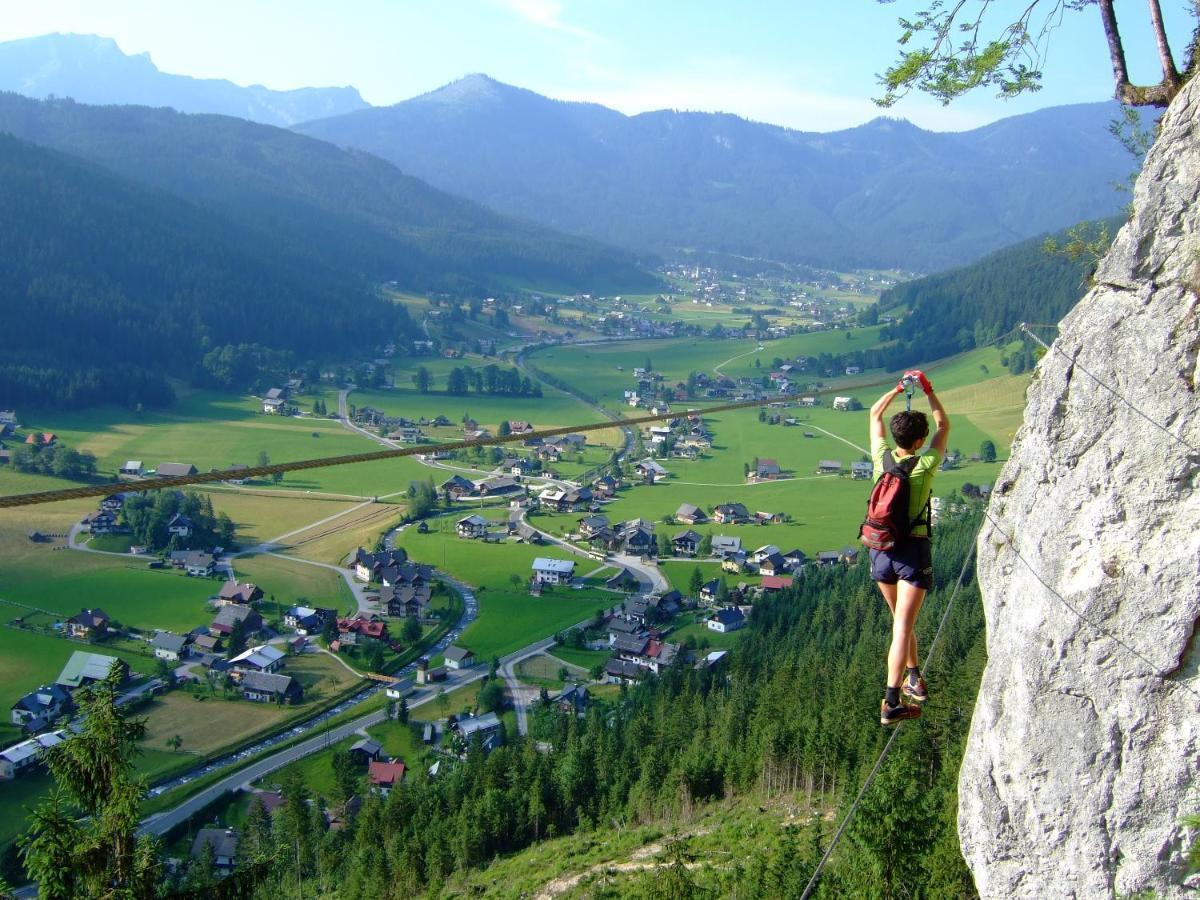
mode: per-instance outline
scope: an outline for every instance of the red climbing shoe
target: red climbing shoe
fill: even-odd
[[[928,700],[928,696],[926,684],[923,678],[919,678],[914,682],[906,679],[901,686],[901,693],[917,703],[923,703]]]
[[[889,706],[884,698],[881,703],[880,723],[885,726],[895,725],[902,721],[921,717],[921,710],[919,706],[902,703],[894,707]]]

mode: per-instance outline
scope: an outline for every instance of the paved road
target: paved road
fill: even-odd
[[[506,657],[499,668],[499,672],[507,684],[517,717],[518,732],[522,735],[528,735],[527,698],[525,694],[528,689],[523,688],[516,675],[515,666],[527,658],[539,655],[554,646],[554,639],[550,638],[527,647],[510,657]]]

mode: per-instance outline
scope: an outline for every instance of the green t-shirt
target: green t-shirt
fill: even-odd
[[[942,454],[935,448],[931,447],[928,451],[918,456],[916,464],[910,476],[910,489],[909,512],[910,521],[920,516],[932,493],[934,477],[942,460]],[[871,444],[871,457],[873,464],[873,477],[876,482],[884,471],[883,465],[885,453],[890,450],[884,438],[872,435]],[[912,528],[912,535],[926,537],[930,536],[923,522]]]

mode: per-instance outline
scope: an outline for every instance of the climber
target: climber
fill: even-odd
[[[880,714],[881,725],[889,725],[920,716],[920,706],[927,698],[927,688],[920,671],[914,625],[925,595],[933,583],[930,501],[934,477],[945,455],[950,427],[948,416],[923,371],[907,372],[901,382],[873,405],[869,414],[870,448],[876,487],[871,497],[874,503],[884,486],[883,475],[889,474],[888,483],[898,483],[897,503],[907,503],[889,541],[886,532],[870,551],[871,573],[893,615],[892,639],[888,656],[886,687]],[[929,421],[922,411],[903,411],[891,417],[888,427],[897,448],[894,452],[887,446],[883,415],[896,396],[909,390],[918,384],[927,396],[937,429],[928,452],[918,455],[929,434]],[[864,526],[863,543],[871,548],[870,516]],[[906,704],[901,695],[915,702]]]

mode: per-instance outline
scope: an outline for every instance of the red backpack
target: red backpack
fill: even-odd
[[[883,473],[874,485],[868,501],[866,517],[860,527],[859,539],[864,546],[877,550],[888,550],[908,538],[914,526],[928,520],[929,503],[916,519],[910,520],[908,514],[910,498],[910,476],[918,461],[918,456],[911,456],[898,463],[890,450],[883,457]]]

